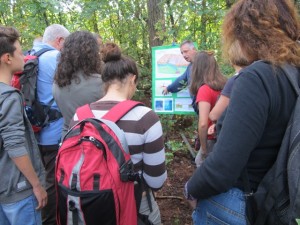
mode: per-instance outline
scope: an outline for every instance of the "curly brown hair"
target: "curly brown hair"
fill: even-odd
[[[257,60],[265,60],[275,65],[280,65],[285,63],[289,63],[296,66],[300,66],[300,46],[299,42],[300,32],[300,24],[298,15],[295,7],[292,1],[288,0],[241,0],[234,4],[225,17],[222,27],[223,47],[223,53],[225,58],[232,62],[240,61],[239,56],[247,60],[248,65]],[[242,51],[242,55],[234,54],[230,50],[233,44],[236,44],[236,40]]]
[[[225,76],[223,76],[220,70],[216,60],[213,52],[201,51],[195,55],[195,56],[192,68],[191,78],[190,93],[193,95],[197,95],[198,90],[201,86],[205,84],[207,85],[214,90],[218,91],[222,90],[227,80]]]
[[[99,46],[96,39],[93,34],[87,31],[76,31],[68,36],[65,41],[61,53],[59,61],[55,75],[54,80],[60,88],[71,84],[71,80],[75,80],[76,82],[80,82],[77,72],[82,71],[85,77],[87,77],[93,74],[101,74],[101,62],[100,51]]]

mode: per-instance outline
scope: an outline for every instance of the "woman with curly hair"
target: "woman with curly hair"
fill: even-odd
[[[275,161],[296,100],[296,94],[286,75],[280,66],[288,64],[293,67],[300,67],[300,23],[296,8],[291,0],[240,0],[231,8],[225,18],[222,29],[224,53],[227,59],[232,62],[242,59],[249,65],[240,71],[240,75],[236,78],[226,113],[217,123],[218,138],[212,152],[203,163],[194,173],[185,186],[185,195],[188,200],[196,202],[196,207],[192,215],[194,224],[225,224],[246,225],[252,218],[246,216],[246,204],[247,188],[252,192],[256,192],[258,185]],[[231,54],[229,50],[232,44],[238,42],[240,49],[240,54]],[[289,218],[294,220],[288,224],[296,224],[295,218]],[[245,179],[247,179],[249,187],[245,187]],[[244,178],[247,173],[248,179]]]
[[[97,40],[93,35],[93,34],[87,31],[76,31],[67,37],[64,43],[54,79],[53,91],[53,95],[57,104],[60,109],[64,119],[64,124],[62,134],[62,138],[68,130],[70,121],[76,110],[79,106],[96,101],[104,95],[102,79],[100,74],[101,70],[101,59],[99,46]]]
[[[201,165],[203,161],[211,151],[213,146],[215,142],[215,135],[207,135],[208,128],[212,123],[209,119],[209,113],[214,106],[225,84],[227,79],[222,74],[220,70],[216,60],[213,52],[204,51],[200,51],[195,55],[194,62],[192,70],[191,78],[190,93],[194,96],[196,96],[196,103],[199,110],[198,129],[198,134],[200,142],[200,149],[195,159],[195,162],[197,167]]]

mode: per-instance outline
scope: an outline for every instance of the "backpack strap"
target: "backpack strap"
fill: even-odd
[[[293,66],[287,64],[282,66],[281,67],[281,68],[287,76],[287,77],[291,84],[297,95],[298,96],[300,96],[299,78],[299,69]]]
[[[108,120],[113,121],[111,122],[116,122],[119,120],[128,112],[133,108],[138,105],[144,105],[140,102],[139,102],[131,100],[126,100],[117,104],[108,111],[102,118]]]
[[[119,139],[125,151],[125,152],[129,153],[128,145],[123,132],[120,129],[115,123],[134,107],[138,105],[143,105],[143,103],[131,100],[126,100],[121,102],[120,102],[111,108],[100,120],[102,122],[106,124],[109,128],[115,132]],[[76,114],[77,116],[79,121],[90,118],[95,118],[95,117],[89,105],[90,104],[87,104],[78,108],[77,107]]]
[[[256,206],[252,193],[250,191],[250,184],[246,168],[243,174],[244,187],[246,192],[246,198],[247,196],[247,192],[249,193],[246,205],[247,214],[250,218],[247,219],[253,219],[252,221],[250,220],[250,224],[260,225],[261,224],[265,224],[267,220],[269,215],[272,211],[275,204],[276,200],[280,194],[282,194],[284,187],[283,185],[277,185],[273,182],[274,187],[269,191],[268,191],[263,203],[258,203],[263,205],[258,212]],[[295,122],[294,117],[296,108],[297,100],[296,101],[294,109],[287,126],[276,161],[272,167],[271,167],[266,176],[269,176],[269,179],[264,178],[261,182],[262,188],[261,192],[268,187],[265,183],[270,183],[270,180],[279,174],[275,173],[279,163],[281,167],[283,161],[286,161],[289,156],[290,152],[282,152],[281,148],[282,149],[290,149],[292,145],[291,146],[290,140],[292,140],[293,132],[292,126]],[[288,79],[296,94],[299,100],[300,93],[299,84],[299,72],[298,68],[287,64],[280,67]],[[276,164],[276,163],[280,157],[280,162]],[[281,179],[279,179],[275,182],[281,182]],[[299,133],[299,130],[296,131]]]
[[[44,48],[34,53],[33,55],[39,57],[43,54],[48,51],[54,50],[55,49],[48,48]]]
[[[39,110],[41,110],[45,113],[46,117],[42,125],[42,127],[45,127],[49,122],[53,122],[54,121],[61,118],[62,116],[61,112],[57,110],[53,111],[52,112],[50,116],[51,108],[52,104],[53,106],[54,101],[54,97],[52,97],[52,98],[48,104],[46,105],[41,105],[39,102],[38,106],[43,108]],[[51,48],[43,48],[38,51],[32,54],[32,56],[36,56],[38,58],[43,54],[48,51],[55,50]],[[35,95],[36,101],[40,102],[39,101],[37,93],[37,87],[35,90]],[[28,51],[31,52],[32,50]],[[30,60],[29,58],[28,60]]]
[[[94,115],[89,105],[90,104],[86,104],[86,105],[80,107],[76,109],[76,113],[79,120],[79,121],[83,120],[87,118],[94,118]]]
[[[120,102],[111,108],[102,118],[103,119],[111,121],[115,123],[116,122],[119,120],[128,112],[133,108],[138,105],[144,105],[140,102],[139,102],[131,100],[127,100]],[[76,112],[77,116],[80,121],[89,118],[94,118],[94,115],[89,105],[90,104],[87,104],[78,108],[77,108]]]

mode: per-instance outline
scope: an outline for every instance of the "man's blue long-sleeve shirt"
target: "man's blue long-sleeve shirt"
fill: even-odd
[[[168,92],[175,93],[181,91],[186,85],[186,83],[188,87],[189,86],[191,81],[191,73],[192,63],[190,63],[187,68],[186,71],[173,82],[167,87]]]
[[[167,88],[168,92],[175,93],[179,92],[187,86],[187,87],[190,85],[191,81],[191,77],[192,63],[190,63],[185,71],[181,76],[177,77],[175,81],[170,84]],[[195,96],[190,95],[192,100],[192,105],[197,115],[198,113],[198,107],[195,101]]]

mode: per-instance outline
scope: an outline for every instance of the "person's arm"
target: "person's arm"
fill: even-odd
[[[8,154],[10,158],[16,165],[20,171],[26,178],[32,186],[34,194],[38,201],[38,205],[37,209],[43,208],[47,203],[47,194],[40,182],[34,170],[24,143],[25,143],[25,128],[23,116],[21,97],[17,92],[14,92],[2,102],[0,125],[3,129],[1,129],[1,135],[3,139],[3,148]]]
[[[187,190],[189,194],[198,199],[205,199],[218,194],[228,191],[238,179],[248,161],[250,154],[260,140],[262,136],[268,118],[269,108],[269,99],[263,83],[258,75],[252,73],[239,76],[233,89],[226,115],[222,124],[222,128],[220,132],[216,143],[213,150],[208,157],[198,169],[194,173],[187,184]]]
[[[143,176],[145,180],[149,187],[156,191],[160,189],[163,185],[167,178],[167,175],[165,159],[165,151],[164,144],[162,127],[158,117],[155,112],[151,110],[142,118],[141,123],[145,132],[143,135],[144,146],[143,159]]]
[[[204,101],[200,101],[198,104],[199,110],[198,130],[198,132],[201,148],[202,152],[202,156],[205,157],[207,156],[207,140],[208,122],[208,117],[211,107],[210,103]]]
[[[186,86],[187,86],[188,76],[188,72],[189,74],[188,70],[190,69],[190,66],[188,66],[184,73],[180,76],[176,78],[176,80],[171,83],[166,89],[167,91],[172,93],[176,93],[180,91]]]
[[[47,205],[47,193],[41,184],[35,172],[30,159],[29,159],[28,155],[23,155],[25,156],[15,157],[17,158],[12,158],[12,160],[15,164],[17,167],[26,178],[32,186],[33,188],[33,192],[38,202],[38,205],[36,209],[41,209]]]
[[[214,122],[218,120],[228,105],[230,100],[229,98],[223,95],[222,94],[216,103],[216,104],[213,108],[209,114],[209,119]]]

